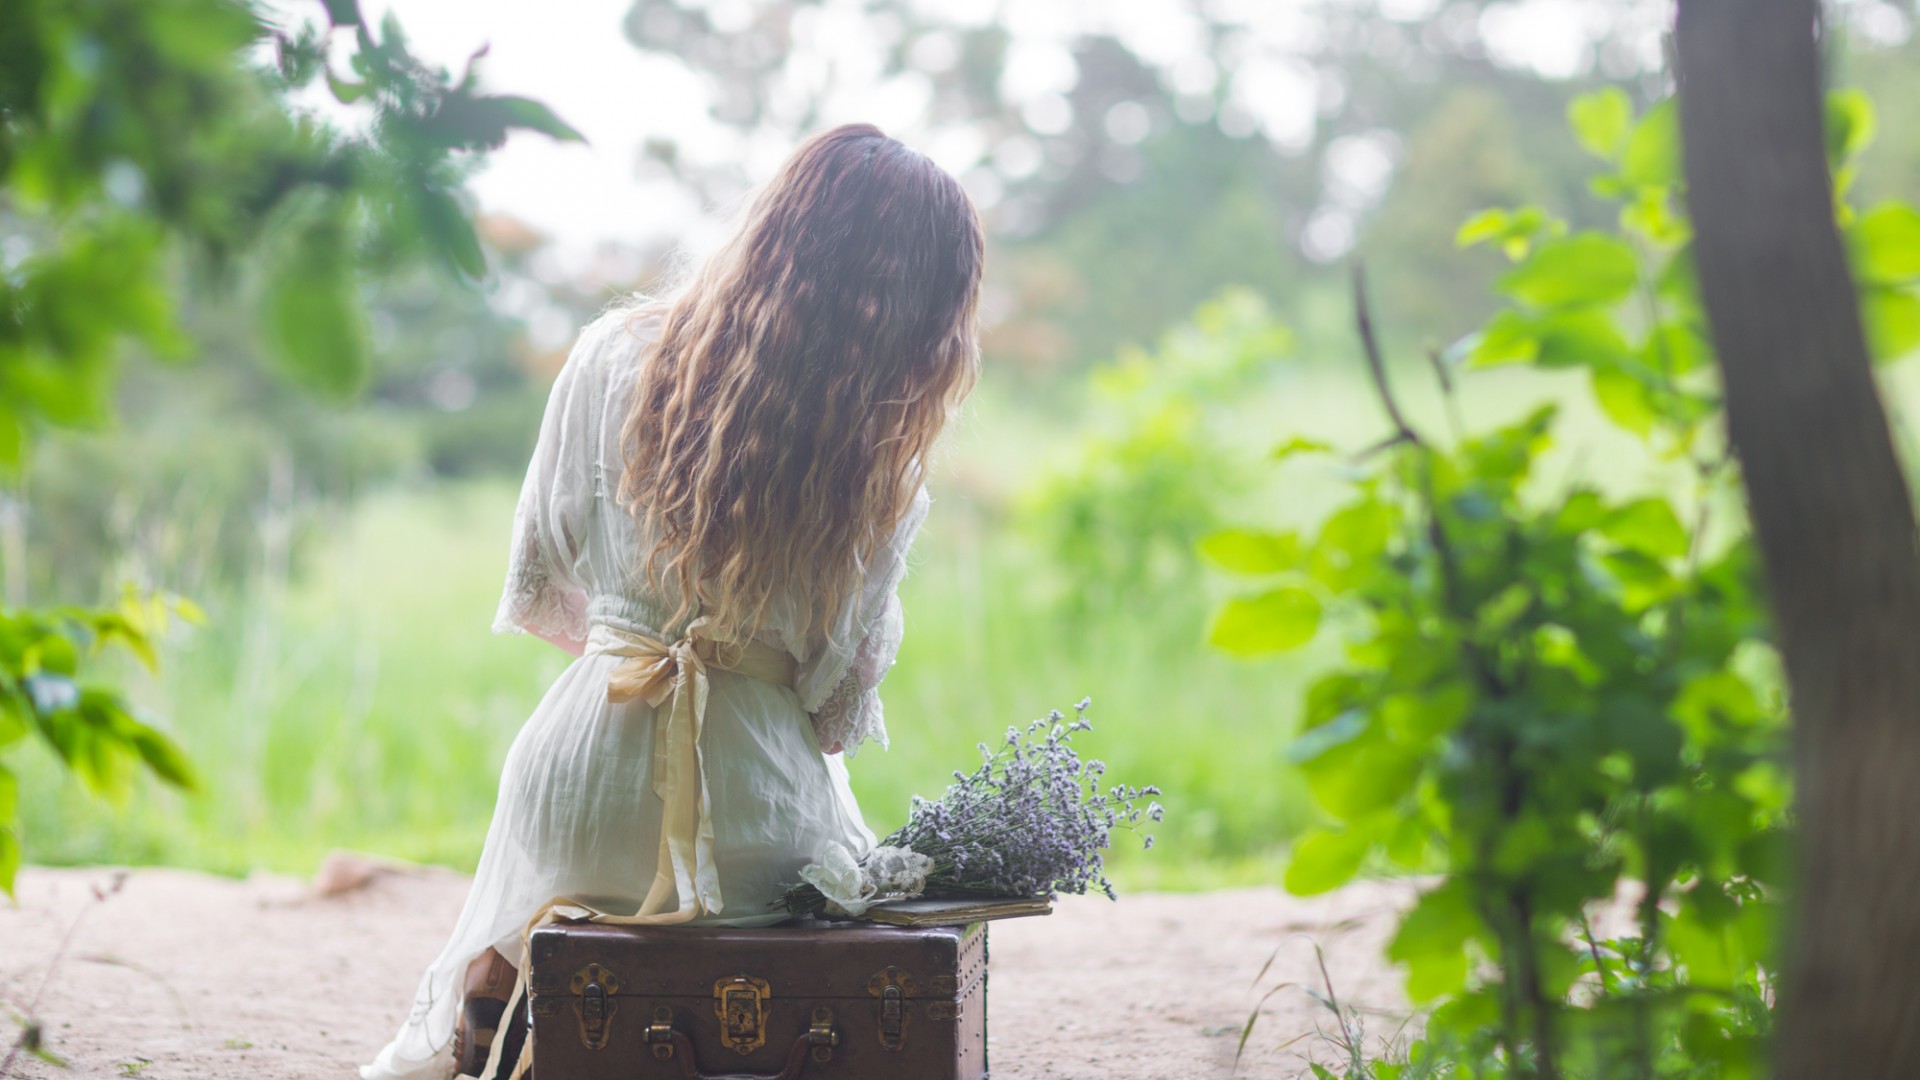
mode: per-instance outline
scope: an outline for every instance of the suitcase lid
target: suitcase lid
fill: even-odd
[[[754,929],[719,927],[642,927],[581,923],[548,924],[532,933],[530,994],[534,997],[577,995],[582,978],[599,983],[613,996],[713,998],[722,986],[742,977],[764,984],[759,995],[772,1000],[783,997],[872,999],[892,985],[904,998],[961,1001],[986,974],[986,924],[916,928],[818,920],[793,927]]]

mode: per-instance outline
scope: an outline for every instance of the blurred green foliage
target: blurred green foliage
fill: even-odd
[[[1132,349],[1092,372],[1087,385],[1099,420],[1079,435],[1071,457],[1041,472],[1023,492],[1016,512],[1023,527],[1057,570],[1055,602],[1072,617],[1129,618],[1164,627],[1190,639],[1195,629],[1183,616],[1200,612],[1195,600],[1201,571],[1190,555],[1196,542],[1222,525],[1222,509],[1249,489],[1246,465],[1219,430],[1221,417],[1258,385],[1276,359],[1292,352],[1292,334],[1274,321],[1259,298],[1248,290],[1234,290],[1200,306],[1189,321],[1167,332],[1154,354]]]
[[[6,226],[0,317],[0,474],[16,477],[41,426],[98,427],[111,417],[119,353],[130,344],[164,359],[191,359],[197,343],[182,315],[188,293],[205,297],[238,280],[243,259],[258,265],[255,327],[288,372],[309,388],[340,397],[360,389],[370,364],[363,280],[429,262],[471,279],[486,270],[479,244],[459,194],[470,155],[499,145],[514,127],[579,138],[537,101],[480,93],[472,65],[457,80],[414,59],[391,19],[376,36],[352,0],[326,0],[328,26],[282,32],[243,0],[188,0],[160,5],[128,0],[3,0],[0,11],[0,219]],[[126,697],[92,675],[92,657],[116,643],[152,662],[152,636],[182,602],[163,596],[126,598],[116,609],[0,607],[0,748],[35,733],[95,789],[123,798],[136,760],[170,783],[189,784],[192,775],[175,745],[154,727],[135,720]],[[0,774],[0,888],[10,892],[20,852],[12,773]],[[347,132],[290,103],[290,97],[319,80],[364,126]],[[326,43],[335,28],[353,35],[346,71],[330,67]]]
[[[1353,452],[1377,416],[1351,358],[1344,284],[1302,245],[1323,206],[1350,217],[1376,289],[1388,351],[1418,364],[1422,338],[1447,343],[1497,315],[1504,259],[1461,260],[1454,226],[1483,206],[1536,206],[1499,225],[1516,251],[1613,220],[1619,206],[1592,197],[1580,143],[1558,135],[1565,104],[1604,74],[1641,100],[1662,82],[1596,23],[1596,71],[1560,81],[1489,59],[1474,4],[1325,6],[1203,5],[1206,30],[1177,79],[1165,41],[1146,49],[1085,7],[1086,30],[1055,26],[1075,68],[1066,129],[1040,133],[1005,92],[1014,41],[1004,25],[966,21],[964,9],[875,0],[860,6],[885,66],[931,80],[926,148],[951,135],[984,145],[981,191],[999,182],[990,265],[988,372],[943,458],[934,511],[905,588],[910,632],[885,689],[896,746],[853,763],[854,785],[876,827],[943,785],[953,762],[1007,723],[1091,692],[1101,717],[1100,752],[1118,771],[1166,782],[1179,807],[1148,861],[1124,855],[1123,883],[1187,889],[1272,879],[1280,846],[1312,817],[1299,770],[1286,761],[1302,685],[1340,652],[1334,633],[1258,666],[1204,644],[1224,584],[1187,555],[1204,522],[1249,524],[1207,545],[1210,559],[1245,566],[1276,557],[1262,538],[1286,526],[1311,530],[1349,498],[1344,471],[1302,456],[1278,471],[1256,464],[1276,429]],[[195,363],[186,373],[136,337],[106,398],[114,427],[46,436],[0,511],[0,585],[8,601],[116,598],[125,579],[200,599],[210,621],[158,643],[166,678],[151,679],[131,657],[103,660],[145,717],[166,716],[204,781],[190,798],[140,778],[137,813],[95,799],[42,742],[7,760],[20,773],[30,859],[172,863],[239,873],[257,865],[304,873],[327,848],[348,845],[469,867],[479,849],[506,745],[565,657],[535,642],[488,639],[512,498],[565,327],[527,334],[530,312],[587,319],[615,288],[644,283],[660,263],[643,249],[585,268],[558,260],[525,230],[482,221],[489,294],[460,286],[442,255],[391,266],[370,238],[387,204],[356,198],[364,389],[350,408],[302,390],[274,345],[267,297],[298,206],[348,197],[309,187],[217,256],[169,231],[160,256],[175,329]],[[650,164],[724,204],[760,164],[739,147],[788,145],[835,87],[784,81],[822,59],[805,27],[823,5],[785,0],[719,5],[646,0],[628,20],[637,66],[684,62],[708,93],[721,161],[657,140]],[[1617,502],[1646,488],[1637,438],[1601,413],[1589,368],[1551,362],[1594,327],[1566,317],[1532,337],[1516,322],[1508,347],[1549,358],[1480,372],[1458,409],[1477,431],[1508,425],[1545,399],[1562,405],[1538,477],[1577,472]],[[260,27],[240,73],[242,112],[285,110],[281,55],[302,75],[303,122],[369,146],[365,192],[401,175],[387,166],[372,96],[341,105],[298,27]],[[1305,144],[1273,139],[1230,106],[1235,80],[1294,58],[1310,67],[1318,112]],[[1920,126],[1891,109],[1855,191],[1859,205],[1920,197]],[[1920,92],[1912,44],[1842,50],[1846,79],[1891,104]],[[7,280],[58,236],[54,222],[0,194],[0,258]],[[1280,322],[1292,329],[1294,364],[1218,369],[1218,391],[1189,376]],[[1270,11],[1308,31],[1288,56],[1253,55],[1234,22]],[[1234,284],[1261,299],[1211,332],[1166,330]],[[1362,147],[1391,163],[1384,191],[1360,199],[1337,164]],[[1402,407],[1426,429],[1448,424],[1447,405],[1423,381],[1404,379]],[[348,60],[360,31],[333,30],[334,80],[350,95],[367,80]],[[1302,632],[1305,607],[1294,595],[1258,619],[1281,643]],[[127,19],[162,20],[168,5],[149,4]],[[223,113],[206,130],[245,128]]]
[[[1763,1076],[1791,820],[1782,686],[1722,422],[1717,376],[1690,268],[1674,103],[1665,100],[1637,117],[1625,94],[1606,90],[1575,100],[1568,113],[1577,142],[1606,165],[1591,187],[1619,207],[1616,230],[1571,230],[1535,207],[1479,213],[1460,229],[1460,243],[1498,246],[1512,263],[1495,285],[1506,306],[1436,362],[1438,373],[1513,364],[1585,373],[1597,408],[1689,479],[1679,491],[1655,479],[1618,493],[1540,474],[1539,461],[1561,428],[1552,405],[1489,431],[1438,439],[1405,419],[1377,349],[1363,285],[1356,282],[1360,327],[1392,431],[1361,463],[1351,499],[1310,534],[1240,531],[1215,538],[1206,549],[1227,569],[1268,579],[1268,589],[1224,605],[1214,631],[1222,646],[1248,654],[1289,649],[1327,633],[1340,637],[1347,661],[1305,690],[1302,734],[1291,749],[1329,823],[1300,837],[1285,873],[1291,891],[1315,894],[1343,884],[1374,862],[1442,876],[1402,919],[1387,954],[1406,966],[1408,995],[1436,1007],[1409,1061],[1374,1069],[1375,1076]],[[1905,314],[1920,276],[1920,217],[1896,202],[1856,215],[1844,198],[1875,121],[1862,94],[1835,92],[1827,114],[1840,219],[1863,287],[1863,313],[1883,361],[1914,349]]]

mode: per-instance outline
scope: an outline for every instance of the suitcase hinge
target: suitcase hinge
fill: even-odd
[[[673,1037],[674,1031],[672,1023],[673,1013],[671,1007],[661,1006],[654,1010],[652,1021],[645,1030],[644,1041],[651,1046],[653,1055],[660,1061],[670,1060],[674,1054]]]
[[[869,979],[868,990],[877,1000],[878,1033],[881,1044],[889,1051],[900,1051],[904,1045],[904,1032],[908,1019],[908,997],[913,993],[913,977],[890,966]]]
[[[833,1048],[838,1045],[839,1035],[832,1025],[833,1015],[830,1007],[820,1006],[813,1010],[812,1021],[808,1029],[807,1038],[811,1048],[811,1057],[815,1062],[824,1063],[830,1061],[833,1055]]]
[[[588,1050],[601,1050],[607,1045],[611,1021],[617,1009],[616,995],[620,983],[614,973],[594,962],[573,975],[570,986],[575,997],[574,1004],[580,1023],[581,1041]]]
[[[766,980],[743,974],[716,980],[713,991],[715,1011],[720,1020],[720,1032],[723,1045],[742,1055],[748,1054],[764,1045],[766,1040],[765,1022],[766,1002],[771,995],[770,985]]]

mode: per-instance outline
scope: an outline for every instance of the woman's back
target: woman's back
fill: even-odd
[[[929,161],[869,126],[830,130],[802,146],[757,200],[739,232],[672,302],[608,313],[585,329],[555,381],[515,515],[507,580],[493,628],[538,634],[578,657],[548,690],[512,745],[471,894],[447,947],[423,976],[407,1023],[362,1075],[369,1080],[441,1080],[450,1047],[466,1072],[481,1073],[529,923],[563,903],[589,908],[600,921],[763,925],[785,917],[775,904],[802,866],[838,845],[861,857],[874,843],[849,786],[844,758],[867,740],[887,743],[878,687],[898,648],[903,621],[895,593],[927,506],[920,463],[974,375],[981,240],[978,219],[959,184]]]
[[[533,632],[545,637],[585,642],[595,621],[670,639],[683,635],[689,619],[672,622],[684,601],[673,579],[650,579],[641,569],[654,540],[643,514],[635,514],[617,501],[625,467],[619,427],[629,411],[640,368],[661,327],[662,307],[649,305],[610,310],[583,330],[556,380],[516,513],[508,579],[492,628],[499,633]],[[902,618],[894,593],[906,567],[906,554],[928,511],[929,500],[923,486],[891,537],[862,568],[861,586],[836,612],[826,632],[809,627],[813,598],[796,588],[774,597],[754,639],[791,655],[799,666],[794,688],[826,747],[839,743],[853,753],[866,738],[885,743],[886,736],[876,686],[901,639]]]

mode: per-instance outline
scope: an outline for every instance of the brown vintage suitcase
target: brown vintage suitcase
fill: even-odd
[[[588,923],[543,925],[532,935],[530,992],[534,1080],[689,1080],[724,1077],[728,1080],[980,1080],[987,1077],[987,924],[913,929],[844,922],[812,921],[790,927],[759,929],[606,926]]]

